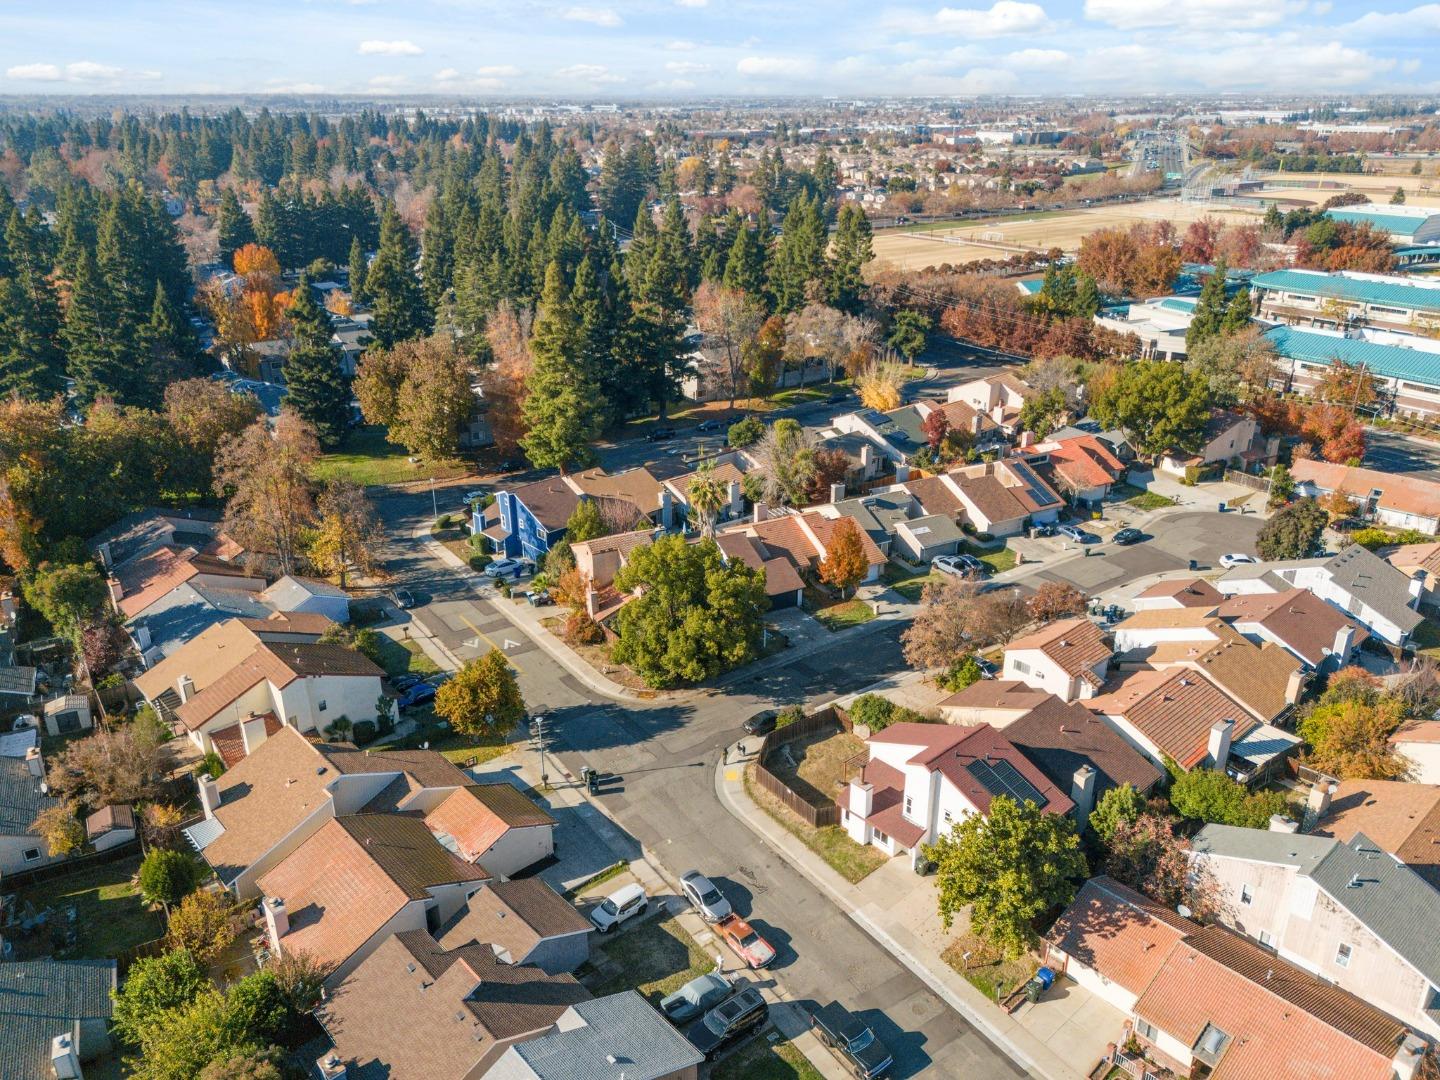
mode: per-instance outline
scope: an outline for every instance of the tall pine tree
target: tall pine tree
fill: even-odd
[[[564,291],[564,282],[559,266],[552,262],[546,271],[545,284],[531,342],[534,365],[527,383],[528,392],[522,409],[528,431],[520,442],[530,462],[538,468],[564,468],[573,463],[587,463],[594,458],[589,443],[599,435],[605,405],[599,390],[578,355],[580,344],[580,322]]]
[[[75,391],[80,404],[87,405],[100,396],[110,396],[123,404],[137,404],[146,396],[137,384],[133,350],[120,333],[112,291],[102,279],[89,252],[82,249],[72,283],[61,334],[67,357],[67,374],[75,381]]]
[[[343,437],[349,422],[351,393],[348,381],[343,373],[341,352],[331,341],[332,330],[328,316],[315,299],[307,277],[303,277],[295,290],[287,314],[292,330],[292,347],[283,369],[286,385],[285,403],[313,427],[322,446],[328,448],[337,445]]]
[[[226,187],[222,193],[217,216],[218,247],[221,260],[227,267],[233,267],[233,257],[236,250],[248,243],[255,242],[255,230],[248,214],[241,205],[233,188]]]
[[[864,266],[873,259],[872,235],[871,228],[863,210],[855,203],[847,203],[841,208],[829,259],[829,297],[832,304],[843,311],[854,313],[859,310],[865,285],[863,275]]]
[[[424,335],[429,329],[429,316],[419,282],[414,271],[416,257],[414,244],[409,231],[392,205],[387,205],[382,218],[379,247],[366,275],[365,288],[371,299],[374,338],[381,348],[389,348],[400,342]]]

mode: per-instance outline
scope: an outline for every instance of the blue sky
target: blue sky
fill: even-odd
[[[731,93],[873,95],[1220,90],[1255,91],[1440,91],[1440,3],[1363,4],[1342,0],[1011,0],[912,5],[875,0],[294,0],[188,0],[168,3],[89,0],[0,0],[0,93],[441,93],[486,97],[533,94],[619,98]]]

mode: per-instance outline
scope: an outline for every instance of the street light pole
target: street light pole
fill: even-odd
[[[432,476],[430,480],[432,496],[432,509],[434,518],[438,519],[438,501],[436,496],[435,483],[435,478]]]

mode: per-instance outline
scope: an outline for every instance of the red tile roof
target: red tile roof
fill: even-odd
[[[449,835],[459,848],[461,855],[469,861],[480,860],[510,829],[550,825],[555,823],[553,818],[509,783],[470,785],[457,789],[425,816],[425,823],[432,833]]]
[[[1045,936],[1048,942],[1078,962],[1094,970],[1137,996],[1149,986],[1173,947],[1198,926],[1110,877],[1100,876],[1085,882],[1075,899]]]
[[[1106,635],[1097,624],[1084,617],[1056,620],[1025,636],[1014,640],[1005,645],[1005,652],[1031,650],[1039,650],[1070,676],[1093,675],[1093,667],[1113,655]]]
[[[1085,701],[1086,707],[1098,713],[1123,716],[1163,752],[1187,770],[1203,762],[1207,757],[1210,732],[1216,721],[1233,720],[1232,742],[1237,742],[1256,728],[1259,724],[1242,705],[1201,673],[1183,667],[1173,669],[1137,671],[1104,694]]]
[[[1137,599],[1168,597],[1175,599],[1183,608],[1211,608],[1223,603],[1224,597],[1209,581],[1198,578],[1185,579],[1159,581],[1137,594]]]

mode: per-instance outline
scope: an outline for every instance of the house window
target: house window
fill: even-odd
[[[1136,1032],[1142,1037],[1152,1041],[1156,1038],[1157,1032],[1154,1026],[1143,1019],[1137,1017],[1136,1022]]]
[[[23,853],[23,859],[27,862],[32,862],[39,861],[42,857],[42,853],[40,847],[25,849]]]
[[[876,828],[873,832],[873,836],[874,840],[885,845],[889,843],[889,837],[881,831]]]
[[[1244,905],[1251,905],[1253,898],[1253,893],[1249,884],[1242,884],[1240,895],[1240,902]]]
[[[1018,673],[1027,674],[1031,671],[1029,664],[1019,659],[1012,660],[1014,670]]]
[[[318,711],[322,713],[326,711],[327,707],[327,703],[324,699],[318,702]]]
[[[910,795],[906,795],[904,799],[904,813],[906,817],[911,817],[913,813],[913,799]]]
[[[1337,949],[1335,960],[1336,965],[1344,968],[1348,968],[1352,956],[1353,950],[1352,946],[1342,942]]]

